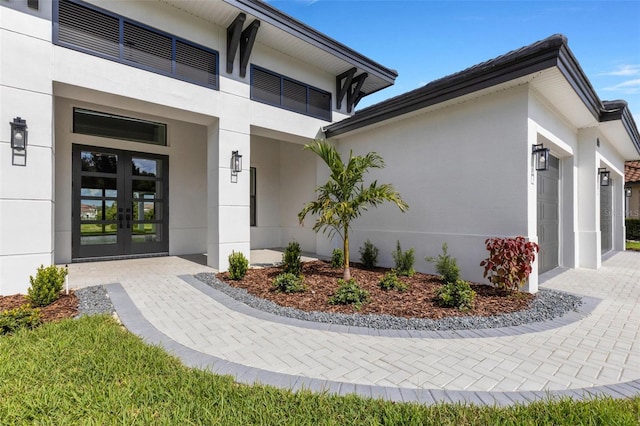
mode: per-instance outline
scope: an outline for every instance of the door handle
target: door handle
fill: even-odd
[[[129,229],[130,227],[130,222],[131,218],[130,214],[126,214],[125,216],[126,222],[127,220],[126,228]]]
[[[123,215],[122,214],[118,214],[119,228],[122,228],[123,227],[122,223],[123,219]]]

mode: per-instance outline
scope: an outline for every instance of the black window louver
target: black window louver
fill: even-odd
[[[281,105],[281,80],[280,76],[269,73],[259,69],[253,68],[253,76],[252,97],[257,100],[272,104]]]
[[[309,114],[320,117],[328,121],[331,121],[331,97],[329,93],[311,88],[309,88],[308,96]]]
[[[127,22],[125,22],[123,36],[124,58],[128,61],[134,62],[141,65],[149,67],[168,73],[172,72],[172,39],[168,37]]]
[[[286,108],[296,112],[305,113],[307,112],[307,87],[304,85],[284,79],[283,84],[283,106]]]
[[[179,41],[176,41],[176,74],[181,77],[207,85],[215,85],[217,73],[217,59],[215,54]]]
[[[252,65],[251,90],[251,99],[272,105],[281,107],[285,109],[322,119],[327,121],[331,121],[331,95],[330,93],[293,80],[273,72],[265,70]]]
[[[97,52],[101,54],[117,58],[119,55],[119,19],[99,12],[68,1],[61,1],[59,4],[59,18],[58,37],[59,41]]]
[[[114,60],[150,71],[159,73],[204,86],[214,88],[218,88],[217,52],[180,40],[173,36],[138,24],[122,17],[68,0],[59,0],[57,30],[55,37],[58,44],[92,54]]]

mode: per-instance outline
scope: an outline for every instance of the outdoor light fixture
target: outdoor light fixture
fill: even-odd
[[[544,148],[544,144],[532,144],[532,154],[534,159],[535,167],[536,171],[543,171],[548,170],[548,160],[550,149],[548,148]]]
[[[17,117],[12,120],[14,121],[9,123],[11,127],[11,147],[16,150],[23,151],[26,149],[28,132],[27,129],[26,120]]]
[[[598,168],[598,172],[600,179],[600,186],[609,186],[610,184],[610,171],[609,171],[605,168]]]
[[[231,164],[232,175],[236,175],[242,171],[242,155],[239,154],[238,151],[232,151]]]
[[[625,196],[628,198],[632,196],[632,191],[631,187],[625,187]]]

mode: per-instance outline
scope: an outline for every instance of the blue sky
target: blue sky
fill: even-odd
[[[357,107],[361,108],[421,86],[433,80],[456,72],[557,33],[564,34],[568,39],[570,47],[599,96],[603,100],[623,99],[627,101],[636,121],[640,127],[640,1],[513,1],[347,0],[269,0],[270,4],[389,68],[396,69],[399,75],[394,86],[363,99]]]

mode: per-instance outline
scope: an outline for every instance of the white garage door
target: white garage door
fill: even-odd
[[[559,249],[559,159],[549,155],[549,169],[545,171],[537,171],[537,224],[538,242],[540,246],[540,251],[538,255],[538,272],[542,273],[558,267]]]

